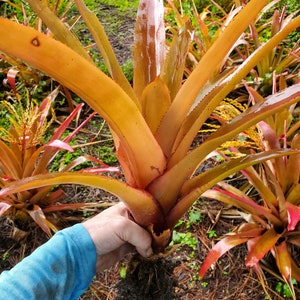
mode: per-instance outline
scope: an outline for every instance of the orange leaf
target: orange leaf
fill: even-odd
[[[226,237],[221,239],[209,252],[202,265],[200,271],[200,277],[203,278],[205,274],[211,265],[217,262],[217,261],[221,256],[234,247],[241,244],[246,242],[251,238],[260,234],[261,233],[261,229],[259,228],[255,228],[257,229],[252,229],[248,231],[235,234],[226,236]]]
[[[135,181],[135,185],[142,188],[148,185],[151,181],[162,173],[165,167],[166,161],[162,151],[152,133],[141,114],[140,110],[131,98],[124,91],[119,85],[89,62],[71,49],[64,45],[28,27],[22,26],[4,18],[0,18],[0,50],[15,57],[19,58],[49,75],[74,92],[85,101],[108,122],[111,129],[118,135],[131,169]],[[147,147],[145,147],[145,141],[147,141]]]
[[[289,280],[291,277],[291,258],[288,252],[287,245],[285,241],[283,242],[277,246],[275,246],[275,254],[276,262],[280,272],[284,277],[285,279]]]
[[[31,217],[41,228],[50,238],[51,234],[51,229],[55,231],[57,231],[57,230],[54,225],[49,222],[46,218],[42,210],[38,205],[34,205],[32,209],[33,210],[26,210],[27,212]]]
[[[142,112],[147,123],[152,132],[155,133],[163,117],[169,108],[171,103],[169,90],[163,80],[158,77],[145,88],[142,94]]]
[[[248,246],[248,250],[249,252],[246,261],[246,266],[251,267],[255,267],[259,262],[275,245],[278,240],[281,236],[281,234],[277,234],[274,228],[267,230],[264,234],[258,237],[249,240],[247,244]]]
[[[137,223],[146,227],[152,224],[162,224],[163,217],[159,207],[152,195],[143,190],[136,189],[121,181],[109,177],[85,173],[59,172],[61,173],[55,173],[33,176],[13,183],[0,190],[0,198],[4,196],[9,195],[28,190],[42,187],[59,185],[64,184],[79,184],[99,188],[107,191],[120,198],[128,207]]]
[[[252,19],[256,17],[260,10],[264,7],[267,2],[266,0],[255,0],[249,2],[235,17],[228,25],[226,28],[205,54],[198,64],[196,68],[189,76],[177,94],[168,112],[165,116],[159,129],[157,134],[158,140],[164,142],[162,145],[163,151],[169,156],[177,134],[184,120],[191,108],[197,97],[205,85],[211,78],[219,68],[223,60],[242,33],[249,25]],[[166,135],[169,139],[165,139]]]

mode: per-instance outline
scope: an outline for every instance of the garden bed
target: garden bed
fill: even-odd
[[[173,241],[162,256],[163,262],[159,262],[167,272],[171,279],[172,292],[169,285],[169,299],[220,299],[262,300],[268,298],[254,271],[245,267],[245,258],[248,252],[245,245],[239,246],[225,254],[209,271],[202,280],[199,276],[199,269],[209,251],[216,242],[223,236],[236,228],[243,221],[238,211],[232,207],[225,206],[216,201],[201,198],[176,226]],[[34,224],[24,224],[16,231],[15,226],[21,224],[14,224],[3,216],[0,220],[1,231],[0,236],[0,272],[10,268],[47,240],[46,234]],[[98,15],[107,29],[108,35],[119,61],[130,74],[130,60],[132,52],[134,13],[121,13],[113,6],[100,4],[97,8]],[[113,204],[118,200],[97,189],[69,185],[64,187],[66,202],[93,202],[98,204],[101,208],[57,214],[53,217],[59,218],[60,228],[65,228],[79,222]],[[129,256],[114,267],[97,275],[90,287],[80,299],[92,300],[97,299],[127,299],[119,296],[121,290],[128,288],[128,284],[121,283],[129,277],[130,270],[125,270],[132,257]],[[85,144],[81,149],[82,153],[100,157],[101,151],[113,148],[111,140],[103,141],[107,136],[107,131],[98,133],[102,120],[97,117],[76,138],[76,144]],[[137,300],[158,299],[167,300],[166,295],[155,297],[163,286],[163,280],[158,275],[159,271],[153,261],[153,273],[143,273],[143,281],[156,283],[156,291],[150,297],[141,289],[142,294],[136,298]],[[277,300],[285,299],[281,280],[265,271],[267,285],[264,287],[271,299]],[[90,36],[79,22],[75,29],[77,34],[81,35],[86,46],[90,46],[93,42]],[[271,257],[266,257],[263,263],[266,270],[274,270],[275,264]],[[85,119],[90,112],[87,107],[81,117]],[[91,51],[91,55],[97,57],[99,53]],[[231,181],[238,183],[237,177],[232,177]],[[95,60],[101,65],[101,56]],[[65,112],[59,118],[65,118]],[[130,299],[136,299],[131,294]],[[109,150],[106,155],[110,156]],[[296,292],[300,295],[296,287]]]

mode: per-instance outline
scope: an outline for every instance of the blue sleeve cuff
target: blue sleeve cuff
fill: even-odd
[[[11,270],[3,272],[0,277],[0,294],[3,299],[10,300],[10,299],[27,300],[41,299],[46,300],[61,299],[65,300],[70,299],[76,299],[87,289],[95,275],[96,257],[96,250],[93,242],[89,234],[81,224],[78,224],[63,230],[54,235],[49,241],[37,249],[29,256],[24,259]]]

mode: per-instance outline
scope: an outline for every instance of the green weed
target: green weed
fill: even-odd
[[[2,261],[4,261],[8,259],[9,258],[9,254],[7,250],[6,252],[2,254]]]
[[[209,230],[207,233],[208,237],[212,239],[212,238],[217,237],[216,231],[214,230]]]
[[[177,232],[175,229],[173,232],[171,245],[178,244],[184,245],[189,247],[196,251],[197,248],[197,239],[189,232],[185,233]]]
[[[283,295],[283,297],[287,298],[291,298],[293,296],[289,286],[288,285],[288,284],[282,282],[278,282],[275,288],[276,292],[280,293],[279,294]],[[294,279],[292,279],[292,284],[295,286],[297,286],[297,281]]]
[[[126,264],[122,264],[120,268],[119,275],[120,273],[120,277],[124,279],[125,277],[126,279],[126,273],[127,271]]]
[[[100,146],[98,152],[99,150],[98,156],[99,154],[100,160],[107,164],[113,164],[117,162],[118,161],[113,147],[105,146]]]

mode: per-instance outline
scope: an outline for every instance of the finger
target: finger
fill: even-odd
[[[120,202],[119,203],[114,205],[107,209],[101,212],[99,215],[101,215],[101,219],[104,216],[112,216],[113,218],[113,215],[120,216],[128,217],[129,216],[129,212],[127,207],[126,207],[124,203]]]
[[[128,221],[125,227],[121,228],[117,233],[120,239],[124,241],[126,241],[134,246],[135,246],[136,250],[144,257],[149,257],[153,252],[151,247],[152,239],[149,233],[144,229],[132,221],[128,220]]]

